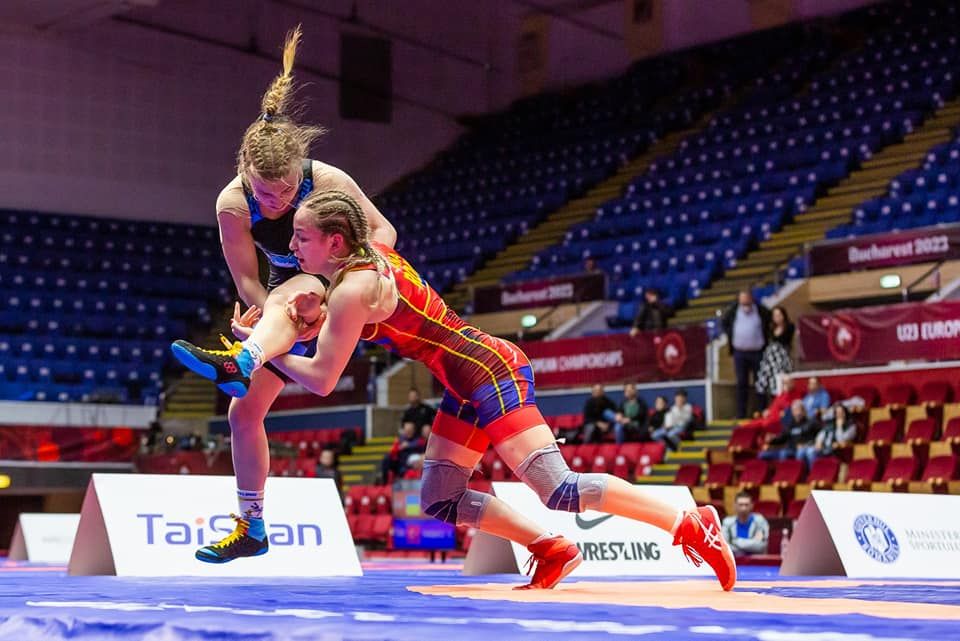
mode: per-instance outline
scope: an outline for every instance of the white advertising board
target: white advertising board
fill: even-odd
[[[20,513],[9,548],[9,559],[49,563],[68,563],[80,518],[80,514],[48,513]]]

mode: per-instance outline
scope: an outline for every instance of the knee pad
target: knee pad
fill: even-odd
[[[423,512],[442,521],[455,525],[477,526],[490,499],[490,495],[468,489],[467,484],[472,472],[449,461],[437,460],[426,460],[423,464],[421,494],[421,508]]]
[[[607,484],[607,476],[603,474],[582,474],[571,471],[562,456],[556,444],[552,443],[531,453],[516,469],[517,476],[537,493],[541,501],[550,509],[573,512],[580,512],[590,509],[598,509],[602,503]]]

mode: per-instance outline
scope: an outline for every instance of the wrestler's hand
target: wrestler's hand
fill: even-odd
[[[235,305],[233,318],[231,320],[231,329],[234,335],[240,340],[244,340],[249,337],[252,333],[253,328],[260,319],[262,315],[262,310],[255,305],[250,307],[241,315],[240,310],[240,303],[236,301]]]
[[[310,341],[317,336],[326,317],[326,306],[324,297],[312,292],[297,292],[288,299],[285,308],[288,316],[296,325],[299,332],[297,341]]]

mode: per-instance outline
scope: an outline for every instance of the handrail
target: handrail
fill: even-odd
[[[945,258],[940,260],[933,265],[925,272],[921,276],[917,278],[908,285],[902,288],[902,300],[906,303],[909,299],[910,291],[932,274],[936,272],[937,274],[936,289],[938,292],[940,288],[939,269],[945,263],[947,259]]]

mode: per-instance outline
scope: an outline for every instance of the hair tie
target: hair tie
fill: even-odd
[[[265,112],[261,114],[260,119],[268,123],[273,122],[276,116],[266,112]]]

